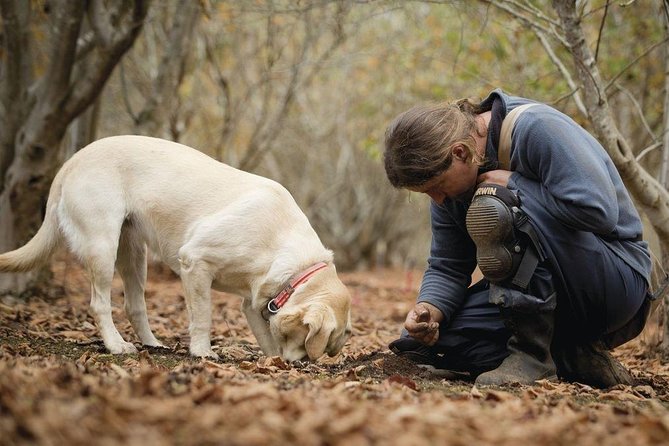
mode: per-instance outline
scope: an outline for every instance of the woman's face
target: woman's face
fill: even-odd
[[[442,204],[445,199],[457,199],[465,201],[471,198],[477,184],[478,164],[470,161],[468,151],[462,146],[457,146],[453,148],[453,160],[450,167],[445,171],[422,185],[408,188],[410,190],[415,192],[426,193],[432,200],[438,204]]]

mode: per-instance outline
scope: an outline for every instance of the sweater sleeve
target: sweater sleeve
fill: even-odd
[[[547,107],[538,108],[525,113],[519,118],[513,131],[511,168],[514,172],[509,180],[509,187],[520,192],[521,200],[524,193],[530,194],[544,203],[547,209],[558,221],[577,230],[587,231],[599,234],[609,234],[616,228],[619,211],[615,188],[602,155],[604,149],[593,137],[568,117]]]
[[[428,260],[428,267],[424,276],[417,301],[430,303],[439,309],[444,315],[444,323],[449,324],[453,316],[463,304],[467,287],[471,281],[471,276],[476,264],[476,256],[475,245],[468,235],[464,226],[464,216],[466,211],[454,202],[449,205],[438,205],[433,202],[431,208],[432,239],[430,256]],[[462,214],[461,218],[454,217],[453,212]]]

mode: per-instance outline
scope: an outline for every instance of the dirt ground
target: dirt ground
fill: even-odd
[[[616,355],[632,370],[638,385],[600,391],[583,385],[560,382],[541,382],[535,385],[500,388],[477,388],[469,381],[448,381],[432,377],[388,352],[387,343],[395,338],[412,303],[420,281],[420,273],[390,270],[342,274],[353,295],[353,336],[340,355],[307,365],[294,365],[262,356],[239,310],[239,297],[214,294],[214,330],[212,342],[221,359],[216,361],[192,359],[188,355],[187,317],[179,280],[168,272],[151,270],[147,293],[148,316],[155,333],[170,349],[144,349],[137,355],[107,355],[88,311],[88,282],[74,262],[61,260],[54,265],[54,287],[49,296],[35,296],[26,301],[4,299],[0,305],[0,445],[165,445],[265,445],[269,444],[334,445],[395,444],[405,446],[429,444],[450,445],[523,445],[634,445],[669,444],[669,368],[659,356],[645,353],[656,337],[654,332],[644,333],[640,339],[617,350]],[[122,311],[121,284],[116,280],[113,297],[115,321],[125,339],[138,343]]]

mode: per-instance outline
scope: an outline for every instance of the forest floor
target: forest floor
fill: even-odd
[[[398,444],[404,446],[429,444],[450,445],[634,445],[669,444],[669,365],[657,355],[647,353],[657,336],[652,327],[639,338],[614,352],[637,378],[637,385],[597,390],[584,385],[564,382],[540,382],[533,386],[478,388],[468,381],[448,381],[431,376],[389,352],[386,345],[395,338],[415,298],[420,279],[419,272],[388,270],[341,274],[353,295],[353,336],[338,356],[300,367],[261,354],[239,310],[239,298],[215,292],[212,343],[221,360],[199,360],[187,356],[187,317],[179,280],[170,273],[152,270],[147,287],[147,307],[154,332],[170,349],[142,349],[138,355],[107,355],[88,311],[89,284],[79,268],[71,261],[61,260],[54,265],[54,291],[51,296],[36,296],[22,302],[5,298],[0,304],[0,445],[209,445],[262,445],[273,444],[318,445]],[[122,311],[121,283],[116,279],[113,296],[115,321],[124,338],[138,343]]]

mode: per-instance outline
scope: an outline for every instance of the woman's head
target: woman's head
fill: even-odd
[[[461,100],[452,104],[433,104],[416,106],[397,116],[387,129],[385,139],[384,163],[387,176],[393,186],[399,188],[416,188],[424,185],[446,171],[451,166],[454,156],[454,148],[461,146],[456,152],[465,154],[466,160],[471,163],[482,163],[482,158],[477,152],[475,134],[479,134],[476,117],[480,111],[470,100]]]

